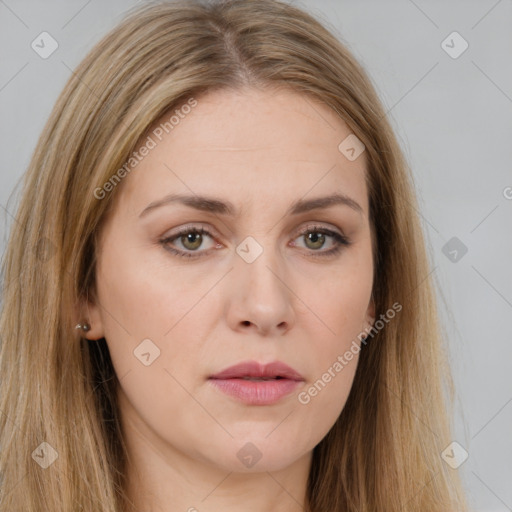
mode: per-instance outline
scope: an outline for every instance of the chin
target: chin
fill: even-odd
[[[307,449],[300,450],[296,442],[291,442],[289,446],[279,438],[271,439],[267,431],[260,436],[256,435],[249,435],[228,440],[223,444],[213,443],[207,448],[211,449],[206,457],[218,467],[225,471],[241,473],[249,473],[272,472],[284,470],[302,457],[307,453]]]

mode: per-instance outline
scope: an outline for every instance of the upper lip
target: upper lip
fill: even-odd
[[[214,375],[210,376],[211,379],[223,379],[248,377],[263,378],[275,378],[279,377],[299,381],[305,380],[304,379],[301,374],[281,361],[276,361],[266,364],[261,364],[255,361],[246,361],[229,367]]]

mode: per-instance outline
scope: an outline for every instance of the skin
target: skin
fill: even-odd
[[[239,91],[219,91],[197,98],[199,104],[124,178],[112,212],[101,231],[97,268],[97,301],[86,304],[82,312],[93,328],[86,336],[92,340],[106,338],[117,376],[120,380],[119,401],[130,461],[128,493],[139,510],[168,512],[183,511],[298,511],[304,502],[313,449],[330,430],[345,405],[356,369],[358,354],[307,404],[300,403],[296,395],[312,386],[374,321],[373,267],[364,153],[350,162],[337,147],[352,131],[331,109],[294,92],[248,89]],[[207,377],[244,360],[285,362],[303,375],[305,382],[292,394],[271,405],[246,405],[216,389]],[[234,203],[242,211],[235,217],[199,211],[180,204],[167,204],[138,217],[149,204],[171,193],[206,195]],[[361,205],[362,214],[343,204],[294,216],[284,214],[293,201],[331,195],[334,190],[345,194]],[[188,252],[203,252],[197,259],[172,255],[159,240],[187,225],[206,228],[211,234],[198,239],[179,237],[167,245]],[[300,233],[313,225],[339,232],[352,241],[333,257],[317,255],[336,246],[335,238],[327,235],[323,244]],[[252,264],[237,255],[236,247],[251,235],[264,250]],[[133,352],[147,338],[160,349],[160,356],[146,367]],[[250,441],[261,454],[261,459],[249,468],[236,455]]]

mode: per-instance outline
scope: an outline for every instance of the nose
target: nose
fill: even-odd
[[[280,259],[272,250],[266,248],[257,259],[250,263],[236,255],[233,269],[229,274],[227,312],[228,323],[233,330],[240,332],[252,332],[267,336],[277,336],[282,335],[292,327],[295,321],[294,302],[296,298],[293,292],[293,285],[290,281],[290,277]]]

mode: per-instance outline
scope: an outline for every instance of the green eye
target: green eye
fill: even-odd
[[[298,238],[302,237],[305,241],[306,248],[311,248],[313,257],[328,257],[336,255],[341,250],[343,246],[347,246],[351,244],[346,237],[335,231],[319,226],[310,226],[301,232]],[[332,239],[333,248],[322,251],[318,250],[321,249],[329,238]]]
[[[205,237],[209,238],[213,240],[211,233],[205,228],[185,227],[175,234],[160,241],[166,250],[179,257],[196,258],[202,257],[207,253],[209,253],[209,249],[199,250],[205,241]],[[301,238],[305,241],[306,249],[310,249],[310,254],[315,257],[327,257],[336,255],[344,246],[348,246],[351,242],[344,236],[337,232],[320,226],[313,226],[303,230],[297,238]],[[320,250],[330,238],[333,248],[326,250]],[[177,241],[180,243],[183,249],[174,247]]]

